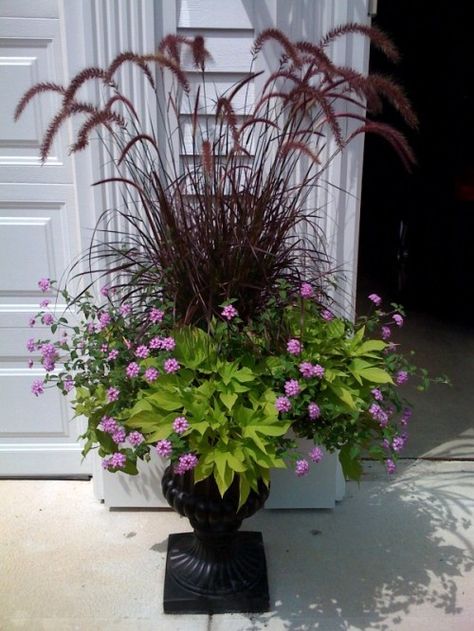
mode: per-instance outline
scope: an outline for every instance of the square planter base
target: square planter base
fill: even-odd
[[[257,583],[252,585],[251,589],[222,595],[204,594],[196,593],[178,583],[173,576],[170,570],[170,552],[188,548],[190,540],[194,537],[194,533],[182,533],[169,535],[163,605],[165,613],[176,614],[207,614],[230,613],[262,613],[268,611],[270,607],[265,555],[262,536],[261,532],[249,532],[244,531],[236,533],[236,537],[246,546],[250,545],[259,559],[264,569]]]

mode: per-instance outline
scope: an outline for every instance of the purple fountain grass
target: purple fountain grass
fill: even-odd
[[[95,184],[124,186],[130,193],[126,207],[105,211],[100,218],[87,259],[87,271],[111,279],[109,286],[138,307],[152,291],[173,301],[177,321],[207,325],[230,297],[237,302],[240,319],[248,322],[277,292],[283,280],[296,287],[308,280],[319,291],[332,264],[326,254],[317,209],[305,205],[331,160],[361,133],[375,133],[389,142],[408,168],[415,158],[402,133],[376,118],[387,101],[408,125],[415,127],[418,121],[402,88],[390,78],[379,75],[363,75],[350,68],[338,66],[329,57],[330,44],[339,37],[355,33],[368,38],[393,61],[399,54],[390,39],[376,28],[351,23],[330,30],[319,42],[292,42],[279,29],[266,29],[256,38],[253,50],[254,60],[271,41],[283,50],[276,69],[261,78],[262,72],[252,72],[213,101],[205,94],[209,81],[205,69],[211,58],[202,36],[166,35],[153,54],[121,53],[105,68],[90,67],[78,73],[66,87],[43,82],[28,90],[17,106],[15,117],[19,117],[33,97],[46,91],[58,92],[63,105],[47,129],[41,145],[41,156],[44,161],[62,124],[74,115],[86,116],[70,151],[81,151],[89,144],[91,133],[105,127],[117,152],[109,153],[118,173]],[[157,132],[140,121],[133,103],[121,92],[118,71],[127,62],[141,70],[156,95],[158,110]],[[79,89],[90,80],[102,87],[102,103],[80,103],[75,100]],[[182,52],[192,57],[193,81],[182,65]],[[262,88],[250,103],[250,84],[258,78]]]

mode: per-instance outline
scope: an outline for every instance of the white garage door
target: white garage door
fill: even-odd
[[[65,133],[60,135],[46,164],[42,167],[38,158],[40,139],[52,114],[57,108],[57,98],[49,94],[41,95],[30,104],[18,123],[13,124],[13,112],[20,96],[33,84],[43,80],[63,82],[65,73],[58,0],[3,0],[0,4],[0,83],[2,103],[0,118],[0,408],[0,475],[67,475],[88,474],[88,467],[81,465],[80,447],[76,440],[80,430],[59,390],[47,390],[43,396],[36,398],[30,392],[31,381],[43,377],[43,372],[37,360],[33,368],[26,367],[30,356],[25,347],[28,337],[46,335],[39,322],[33,330],[28,327],[28,319],[37,311],[39,301],[44,297],[37,284],[39,277],[58,278],[79,250],[79,227],[71,161],[67,154],[68,140]]]

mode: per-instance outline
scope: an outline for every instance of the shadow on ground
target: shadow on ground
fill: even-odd
[[[248,522],[247,527],[262,529],[266,545],[273,613],[230,620],[221,626],[230,629],[290,629],[296,631],[311,629],[326,629],[330,631],[353,629],[377,629],[384,631],[409,628],[405,625],[408,616],[436,616],[439,623],[447,625],[430,628],[461,628],[456,625],[464,620],[467,613],[460,602],[459,580],[473,569],[474,553],[474,528],[471,518],[473,499],[472,479],[473,469],[465,470],[457,463],[418,463],[409,465],[398,479],[387,485],[373,467],[362,486],[350,485],[347,499],[333,511],[264,511]],[[212,629],[220,629],[219,616],[214,616]]]

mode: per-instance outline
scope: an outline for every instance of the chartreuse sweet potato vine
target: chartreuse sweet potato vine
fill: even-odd
[[[317,297],[312,287],[305,282],[298,290],[280,283],[278,298],[270,298],[265,308],[247,322],[240,318],[237,301],[222,303],[220,317],[211,320],[207,331],[192,325],[176,325],[171,304],[152,296],[144,318],[126,302],[116,306],[108,295],[109,305],[98,308],[87,294],[77,300],[74,324],[62,317],[50,325],[53,333],[61,333],[58,340],[28,340],[30,351],[38,350],[48,371],[45,380],[33,384],[33,393],[40,396],[46,383],[55,383],[65,395],[76,390],[72,404],[76,414],[88,417],[84,453],[96,447],[106,470],[136,474],[138,460],[149,460],[151,449],[170,461],[177,474],[193,471],[195,481],[213,476],[222,495],[238,475],[241,504],[252,488],[256,490],[260,479],[269,484],[271,469],[291,465],[299,477],[308,473],[310,460],[316,463],[323,457],[323,449],[337,451],[346,477],[359,480],[362,472],[361,459],[365,454],[384,462],[389,473],[394,471],[396,460],[407,439],[406,428],[411,413],[399,389],[410,377],[421,377],[421,389],[431,381],[426,372],[412,365],[392,340],[395,332],[403,323],[403,313],[397,304],[387,311],[380,308],[381,298],[371,295],[376,307],[368,317],[359,318],[355,323],[335,315]],[[311,439],[315,445],[307,455],[299,453],[293,436]],[[47,305],[35,318],[42,321],[51,313]]]
[[[240,506],[245,502],[251,488],[258,492],[258,480],[262,479],[268,486],[270,479],[270,468],[286,466],[279,452],[279,438],[287,434],[291,421],[280,419],[275,404],[276,396],[257,370],[245,365],[243,361],[227,361],[220,358],[216,345],[208,334],[199,329],[185,327],[175,333],[176,346],[174,354],[181,367],[179,372],[161,377],[144,392],[132,409],[125,423],[126,428],[139,430],[151,445],[168,438],[175,453],[185,451],[199,454],[199,461],[194,470],[194,480],[199,481],[213,474],[222,496],[230,486],[236,473],[240,475]],[[186,418],[188,428],[182,434],[173,430],[176,418]],[[144,365],[158,367],[158,361],[147,358]]]

